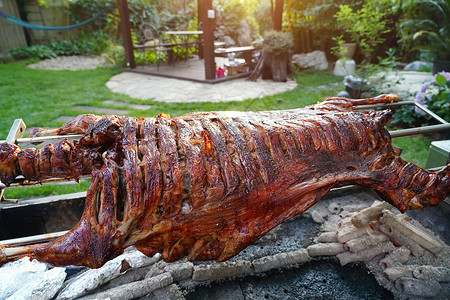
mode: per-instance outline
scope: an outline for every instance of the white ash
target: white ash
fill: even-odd
[[[89,295],[80,299],[92,300],[97,299],[123,300],[127,300],[142,297],[159,289],[169,286],[173,281],[171,274],[167,272],[150,278],[146,278],[140,281],[133,282],[116,287],[100,293]]]
[[[139,299],[142,300],[148,299],[151,300],[181,300],[185,299],[184,294],[179,287],[180,286],[176,284],[172,284],[164,288],[156,290],[149,294]]]
[[[48,266],[35,260],[31,261],[26,257],[14,261],[6,264],[0,268],[0,299],[5,299],[11,296],[22,288],[28,284],[33,282],[42,276],[42,275],[48,268]]]
[[[56,299],[61,300],[78,298],[94,290],[104,284],[119,276],[128,270],[149,265],[154,263],[160,259],[160,255],[155,255],[154,257],[150,258],[135,249],[134,251],[129,251],[105,263],[101,268],[88,270],[79,276],[63,289],[59,294]],[[122,270],[124,266],[126,266],[126,270]]]
[[[21,299],[35,300],[52,299],[60,289],[66,277],[65,268],[56,267],[51,269],[44,272],[37,278],[27,284],[22,288],[15,292],[15,293],[6,299],[10,300],[23,300]]]
[[[308,254],[311,256],[331,256],[336,255],[345,251],[344,248],[343,244],[338,242],[332,242],[328,243],[320,243],[311,245],[307,247]]]

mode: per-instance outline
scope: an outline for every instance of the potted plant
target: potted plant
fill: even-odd
[[[263,53],[255,69],[248,79],[252,80],[256,80],[262,72],[262,74],[264,79],[272,78],[275,81],[283,82],[287,81],[288,76],[288,72],[291,68],[291,60],[293,44],[293,40],[291,34],[286,32],[276,31],[271,30],[265,33],[265,36],[262,48]]]
[[[399,30],[401,37],[399,43],[407,52],[415,51],[428,52],[428,56],[433,60],[433,74],[442,71],[450,71],[450,6],[449,1],[441,0],[432,1],[422,0],[410,1],[405,2],[403,9],[404,14],[403,18],[404,20],[400,23]]]
[[[339,59],[336,62],[334,67],[333,74],[337,76],[341,76],[354,75],[356,71],[356,66],[354,60],[352,60],[356,46],[356,43],[345,43],[343,35],[342,35],[332,38],[336,43],[338,45],[331,48],[331,53]]]
[[[339,35],[341,36],[333,37],[332,40],[338,45],[331,48],[331,53],[339,59],[352,59],[354,55],[356,48],[356,43],[346,43],[343,35]]]

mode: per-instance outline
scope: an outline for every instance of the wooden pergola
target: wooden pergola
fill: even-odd
[[[198,4],[198,10],[199,28],[202,32],[202,45],[200,48],[200,54],[204,61],[204,72],[206,81],[214,81],[216,78],[214,45],[214,34],[215,22],[214,13],[212,5],[212,0],[197,0]],[[121,21],[121,25],[126,61],[128,69],[131,70],[136,69],[136,64],[134,54],[134,48],[131,36],[131,27],[129,17],[129,13],[127,0],[117,0],[117,4]]]

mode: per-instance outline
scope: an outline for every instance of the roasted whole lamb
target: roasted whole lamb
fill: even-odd
[[[193,113],[170,119],[167,115],[138,119],[130,117],[81,115],[58,129],[33,131],[33,135],[84,134],[80,139],[71,143],[67,139],[40,149],[20,149],[15,145],[6,143],[0,144],[0,180],[9,185],[19,174],[28,180],[41,180],[47,178],[76,178],[91,173],[92,181],[87,193],[85,210],[79,224],[65,235],[52,242],[17,248],[17,254],[30,256],[53,265],[83,265],[96,268],[123,252],[125,248],[133,245],[148,256],[161,252],[165,261],[174,261],[187,256],[189,260],[213,260],[222,261],[232,257],[276,226],[306,210],[328,193],[332,187],[342,184],[357,184],[370,187],[402,211],[439,204],[450,192],[450,164],[438,173],[429,172],[403,160],[393,152],[390,135],[383,127],[392,115],[390,111],[353,112],[353,107],[357,105],[398,101],[397,95],[382,95],[374,98],[354,100],[343,98],[332,98],[318,104],[301,109],[266,112],[227,112]],[[2,247],[5,252],[12,248]]]

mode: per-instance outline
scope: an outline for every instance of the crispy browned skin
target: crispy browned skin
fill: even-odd
[[[38,150],[21,150],[10,144],[0,144],[0,179],[8,184],[19,173],[30,179],[75,176],[92,172],[92,182],[87,194],[85,211],[78,225],[56,241],[27,248],[30,256],[55,265],[82,265],[98,267],[119,254],[127,247],[133,245],[149,256],[161,251],[166,261],[173,261],[186,256],[191,260],[225,260],[231,258],[277,225],[306,210],[319,200],[336,184],[353,183],[371,187],[401,210],[439,204],[450,190],[450,165],[438,173],[429,172],[404,161],[393,152],[390,135],[383,127],[392,114],[388,111],[357,113],[352,111],[353,105],[396,101],[396,96],[383,95],[372,99],[353,100],[334,98],[307,108],[287,111],[193,113],[171,119],[163,115],[153,118],[138,119],[126,117],[85,115],[61,127],[57,134],[83,133],[84,137],[73,145],[66,141]],[[45,134],[44,130],[33,134]]]

